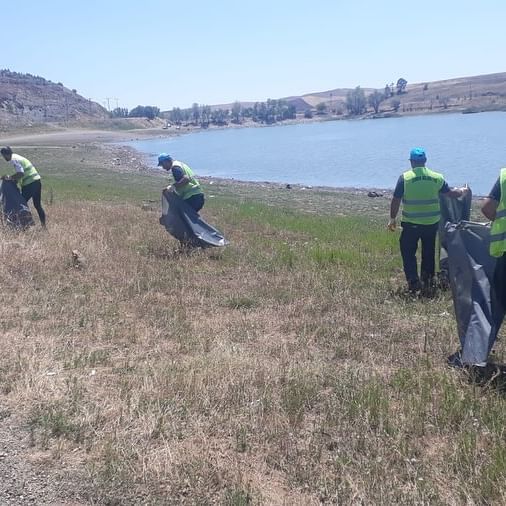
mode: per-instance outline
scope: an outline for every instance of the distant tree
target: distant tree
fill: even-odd
[[[129,117],[145,117],[150,120],[155,118],[155,117],[159,116],[160,110],[158,107],[152,106],[141,106],[139,105],[130,111]]]
[[[177,125],[181,124],[183,120],[183,114],[180,108],[178,108],[174,107],[169,113],[169,120],[173,123]]]
[[[110,114],[112,118],[124,118],[128,117],[129,113],[128,109],[126,108],[116,107],[118,108],[113,109]]]
[[[447,109],[449,104],[449,98],[445,96],[443,98],[443,96],[438,99],[441,106],[445,109]]]
[[[316,110],[318,115],[321,115],[326,114],[327,110],[327,106],[325,102],[321,102],[316,105]]]
[[[209,122],[210,122],[211,112],[211,107],[208,105],[203,105],[201,109],[201,125],[204,126],[208,126]]]
[[[242,108],[240,101],[236,101],[232,106],[231,112],[232,122],[233,123],[238,124],[240,123]]]
[[[309,119],[313,118],[313,115],[311,109],[306,109],[304,112],[304,118]]]
[[[406,86],[407,86],[407,82],[403,77],[399,78],[396,85],[397,89],[397,94],[399,95],[405,92]]]
[[[393,94],[392,88],[391,88],[389,84],[386,84],[385,86],[384,95],[386,99],[390,98]]]
[[[391,103],[392,107],[396,113],[399,110],[400,104],[401,103],[399,99],[398,98],[394,98]]]
[[[292,104],[288,104],[290,105],[284,105],[282,108],[282,120],[291,119],[295,119],[296,117],[296,107]]]
[[[229,113],[229,109],[217,109],[211,112],[211,121],[215,124],[221,126],[226,125]]]
[[[350,90],[347,94],[346,101],[346,106],[351,115],[359,115],[365,112],[367,108],[367,103],[364,92],[359,85],[354,90]]]
[[[373,107],[375,113],[376,115],[379,111],[379,107],[381,103],[385,98],[384,94],[377,90],[374,91],[374,92],[370,94],[368,98],[368,102],[371,107]]]
[[[201,114],[200,107],[198,103],[193,103],[192,105],[191,112],[191,116],[194,124],[198,124],[200,120]]]
[[[423,87],[423,91],[427,91],[429,87],[429,84],[427,83],[425,83]]]

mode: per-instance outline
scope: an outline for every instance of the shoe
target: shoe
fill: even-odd
[[[462,368],[465,366],[464,365],[461,359],[461,354],[460,350],[447,357],[447,364],[452,367],[458,368]]]
[[[421,291],[421,287],[422,288],[419,280],[414,280],[416,281],[408,281],[408,291],[413,294],[417,293],[417,292]]]

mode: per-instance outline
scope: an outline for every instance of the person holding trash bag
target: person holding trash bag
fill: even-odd
[[[482,207],[482,214],[492,222],[490,237],[490,252],[491,256],[495,257],[496,261],[492,283],[492,289],[495,295],[492,299],[494,301],[492,311],[500,321],[497,322],[499,328],[502,323],[502,319],[506,311],[506,168],[502,168],[499,177],[496,181],[489,195],[486,199]]]
[[[33,198],[34,207],[37,211],[42,226],[46,227],[46,215],[41,203],[41,178],[38,172],[29,160],[13,152],[11,147],[7,146],[0,149],[0,153],[5,160],[13,165],[15,169],[15,173],[11,176],[4,176],[4,179],[19,182],[21,187],[21,193],[26,202]]]
[[[174,159],[168,153],[161,153],[158,157],[158,165],[167,171],[171,171],[175,182],[167,187],[167,191],[173,191],[198,213],[204,206],[204,194],[200,185],[189,166],[182,162]]]
[[[406,171],[399,177],[390,206],[390,219],[387,226],[393,232],[396,228],[396,218],[401,202],[403,204],[401,225],[400,248],[405,276],[408,284],[408,289],[412,294],[422,290],[426,291],[432,287],[435,271],[435,245],[441,213],[439,199],[439,194],[453,198],[458,198],[468,191],[467,188],[456,188],[450,189],[442,174],[433,171],[425,166],[427,158],[424,148],[416,147],[411,150],[409,160],[411,164],[411,169]],[[418,273],[416,254],[419,240],[422,248],[420,277]]]

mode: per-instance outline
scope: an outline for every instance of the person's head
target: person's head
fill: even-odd
[[[11,148],[8,146],[0,149],[0,153],[2,156],[6,161],[10,161],[12,157],[13,152]]]
[[[173,160],[171,156],[169,154],[165,153],[161,153],[158,157],[158,166],[161,166],[164,170],[168,171],[171,169]]]
[[[410,157],[409,159],[411,163],[412,168],[418,167],[422,167],[425,165],[427,158],[426,159],[426,154],[424,149],[420,147],[414,147],[410,152]]]

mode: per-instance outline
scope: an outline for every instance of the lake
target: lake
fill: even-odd
[[[399,175],[410,166],[408,160],[410,148],[420,145],[426,149],[429,168],[443,173],[450,186],[459,186],[468,183],[476,195],[488,194],[499,173],[499,169],[506,165],[506,112],[488,112],[475,114],[441,114],[370,120],[345,120],[251,128],[234,128],[206,131],[173,137],[133,141],[127,144],[151,156],[155,167],[157,153],[168,152],[174,157],[187,163],[197,175],[252,181],[265,181],[316,186],[377,188],[393,189]]]

